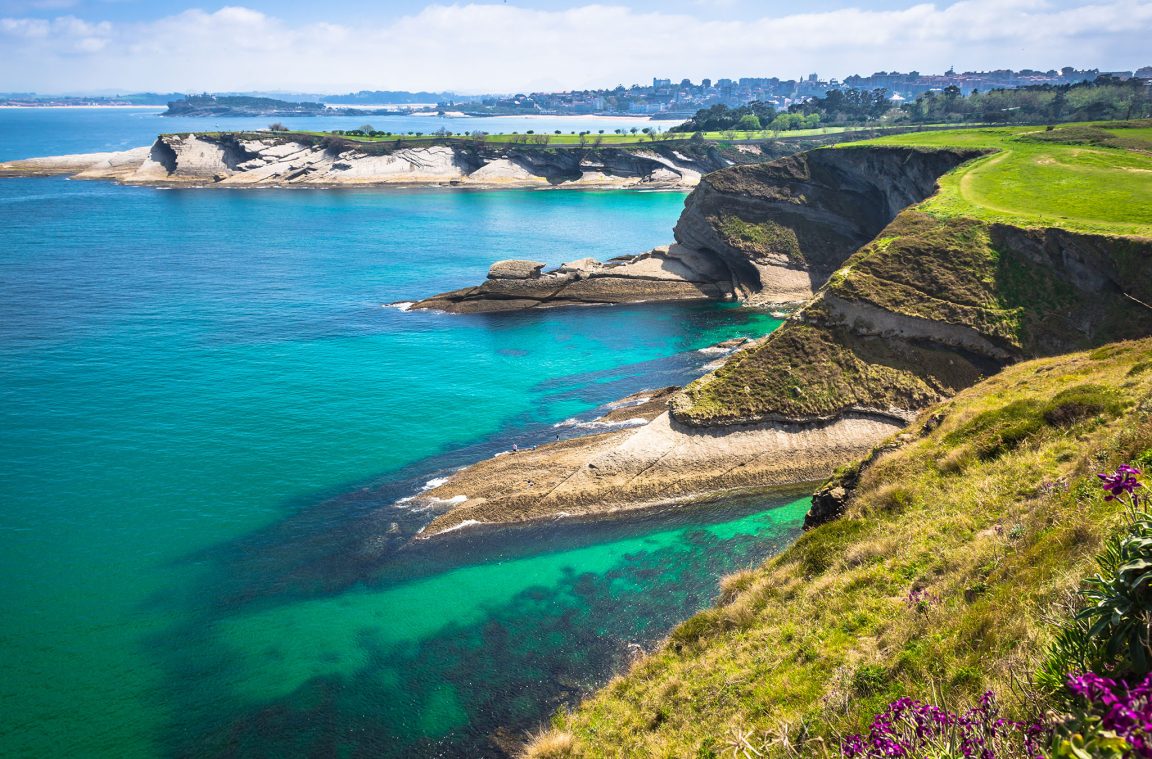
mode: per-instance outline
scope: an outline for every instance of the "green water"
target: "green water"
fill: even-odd
[[[766,334],[778,323],[763,314],[719,305],[674,305],[562,310],[491,317],[454,317],[381,307],[478,281],[494,259],[524,256],[554,263],[590,255],[604,258],[666,242],[684,197],[673,193],[243,192],[164,191],[47,179],[0,181],[0,642],[0,756],[298,755],[487,756],[496,728],[524,729],[610,675],[629,655],[629,643],[649,644],[712,596],[718,575],[767,555],[794,532],[803,505],[765,499],[614,523],[464,535],[421,547],[407,541],[427,517],[395,505],[430,479],[501,449],[552,439],[555,424],[640,389],[688,381],[710,358],[695,351],[730,336]]]

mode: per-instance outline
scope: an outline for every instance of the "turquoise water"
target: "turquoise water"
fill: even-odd
[[[486,317],[404,312],[382,305],[477,282],[496,258],[529,257],[549,262],[637,251],[667,241],[684,196],[669,193],[277,191],[156,190],[59,179],[0,179],[0,693],[0,756],[495,756],[494,735],[518,735],[625,663],[633,644],[648,645],[712,596],[718,575],[762,558],[795,533],[804,504],[781,497],[606,523],[467,533],[426,545],[407,542],[425,517],[394,505],[430,479],[496,451],[552,438],[554,424],[642,388],[685,382],[708,360],[695,350],[731,336],[768,333],[778,323],[763,314],[713,304],[574,309]],[[0,136],[19,131],[0,113]]]

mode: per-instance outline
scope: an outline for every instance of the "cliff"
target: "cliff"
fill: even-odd
[[[933,195],[938,177],[985,152],[978,149],[928,149],[899,147],[861,148],[811,151],[765,163],[729,168],[706,176],[686,200],[685,208],[674,230],[676,241],[685,247],[718,256],[742,274],[745,293],[753,304],[787,303],[807,300],[854,251],[874,238],[900,211]]]
[[[744,353],[713,374],[687,387],[672,403],[674,417],[684,424],[704,427],[766,421],[806,421],[835,418],[846,413],[869,413],[902,420],[1012,363],[1152,334],[1152,245],[1152,239],[1084,234],[1060,229],[1028,229],[961,218],[946,219],[908,209],[834,273],[818,295],[763,344]]]
[[[792,305],[806,300],[853,251],[870,240],[903,209],[932,195],[940,175],[987,151],[903,148],[861,149],[835,151],[817,150],[781,158],[770,162],[728,167],[705,175],[688,198],[675,229],[676,245],[651,252],[643,259],[628,256],[605,265],[595,261],[564,265],[556,271],[517,278],[491,274],[483,285],[432,296],[414,306],[460,313],[504,311],[564,305],[689,299],[744,300],[755,305]]]
[[[33,158],[0,163],[0,177],[68,175],[86,179],[111,179],[125,183],[164,186],[249,187],[428,186],[556,188],[595,188],[684,189],[695,187],[703,174],[729,166],[756,162],[872,134],[859,132],[771,140],[736,145],[686,139],[649,141],[637,139],[621,145],[597,145],[595,136],[586,144],[547,144],[545,135],[495,135],[490,138],[414,136],[366,139],[312,132],[251,132],[168,134],[159,136],[151,146],[122,152]]]
[[[383,141],[365,142],[325,135],[256,133],[162,134],[147,151],[30,159],[0,164],[0,176],[69,174],[88,179],[105,178],[129,184],[230,187],[273,186],[312,187],[394,185],[443,185],[470,187],[686,188],[694,186],[703,174],[738,162],[762,159],[762,150],[724,150],[712,144],[684,141],[668,144],[657,142],[625,147],[557,147],[458,140]]]

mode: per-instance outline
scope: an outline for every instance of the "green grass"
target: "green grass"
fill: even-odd
[[[774,132],[769,130],[708,132],[702,133],[703,139],[714,142],[731,141],[762,141],[781,138],[808,137],[857,131],[872,131],[874,128],[852,127],[824,127],[820,128]],[[585,136],[584,140],[589,147],[599,138],[604,145],[632,145],[654,142],[690,140],[694,133],[678,133],[664,132],[654,135],[655,139],[641,133],[632,134],[598,133],[593,132]],[[542,130],[528,137],[548,137],[548,145],[569,146],[578,146],[582,143],[579,134],[572,134],[570,129],[558,135],[554,131]],[[386,142],[401,138],[407,141],[412,139],[430,141],[444,139],[430,133],[418,137],[396,133],[392,136],[369,137],[347,136],[348,140],[368,142],[379,141]],[[485,142],[512,143],[524,138],[525,134],[515,135],[504,133],[486,135]],[[471,131],[483,130],[483,123],[475,122],[472,129],[454,134],[454,138],[469,139]],[[326,132],[294,132],[316,136],[328,136]]]
[[[950,218],[963,217],[1028,227],[1059,227],[1082,232],[1144,236],[1152,235],[1152,152],[1152,127],[1122,128],[1108,121],[1094,124],[1069,125],[1050,131],[1040,127],[1008,127],[920,132],[889,136],[845,145],[966,146],[997,149],[997,153],[966,164],[940,179],[940,192],[919,207],[927,213]]]
[[[920,408],[940,398],[940,393],[922,378],[911,364],[894,360],[885,361],[846,347],[838,333],[801,323],[790,323],[767,338],[762,346],[739,353],[716,371],[692,383],[672,401],[678,419],[698,424],[730,423],[739,420],[832,418],[848,409],[885,411],[890,408]]]
[[[987,688],[996,691],[1009,716],[1023,718],[1045,707],[1030,684],[1061,621],[1067,616],[1070,594],[1089,570],[1104,537],[1118,527],[1121,507],[1104,501],[1095,472],[1152,456],[1152,371],[1134,371],[1152,359],[1152,339],[1013,366],[920,415],[900,449],[884,455],[866,470],[843,518],[810,531],[773,560],[724,582],[721,604],[686,621],[655,651],[570,713],[557,715],[553,726],[563,737],[564,753],[530,752],[530,756],[633,757],[712,757],[728,755],[738,730],[769,756],[784,756],[766,747],[787,728],[793,735],[801,724],[834,745],[838,735],[863,729],[885,702],[902,695],[928,699],[942,692],[951,704],[970,702]],[[936,601],[919,605],[906,602],[911,590],[923,590]],[[940,426],[926,432],[923,423],[935,414],[944,416]]]

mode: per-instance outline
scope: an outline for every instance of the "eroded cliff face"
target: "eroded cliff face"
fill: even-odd
[[[666,399],[667,409],[637,426],[498,459],[463,470],[428,496],[451,507],[429,527],[429,534],[470,524],[587,514],[817,480],[893,438],[920,412],[1014,363],[1152,334],[1152,247],[1151,239],[1082,234],[1059,229],[1026,229],[969,219],[937,217],[911,207],[932,194],[939,176],[981,152],[856,148],[821,151],[760,165],[727,169],[711,174],[689,198],[677,232],[677,255],[715,264],[714,280],[728,279],[727,292],[754,296],[770,289],[766,274],[787,271],[805,279],[794,291],[799,298],[815,286],[817,291],[777,332],[727,357],[722,366]],[[457,294],[464,308],[510,304],[527,292],[559,298],[570,282],[594,283],[572,270],[543,275],[540,264],[522,263],[495,272],[484,286]],[[834,516],[848,495],[841,484],[818,498],[816,520]],[[746,229],[771,230],[758,237]]]
[[[755,304],[779,304],[806,301],[852,253],[871,240],[904,209],[933,195],[939,177],[962,163],[984,154],[980,150],[861,147],[811,151],[760,164],[732,167],[705,176],[686,201],[685,209],[675,228],[676,241],[686,247],[719,256],[741,273],[744,297]]]
[[[717,371],[692,384],[671,402],[672,414],[682,424],[707,428],[772,421],[810,422],[860,414],[903,420],[1013,363],[1030,358],[1055,355],[1152,334],[1152,272],[1152,239],[1083,234],[1057,229],[1027,229],[960,218],[940,218],[908,209],[847,260],[808,304],[762,344],[739,355]]]
[[[414,146],[400,142],[357,142],[330,136],[219,133],[161,135],[151,147],[118,154],[98,154],[31,159],[0,164],[0,175],[72,174],[84,178],[107,178],[131,184],[238,187],[259,186],[433,185],[540,187],[617,187],[688,188],[696,185],[704,173],[744,161],[762,160],[762,151],[723,150],[713,144],[656,143],[625,147],[550,147],[537,145],[460,142]]]

